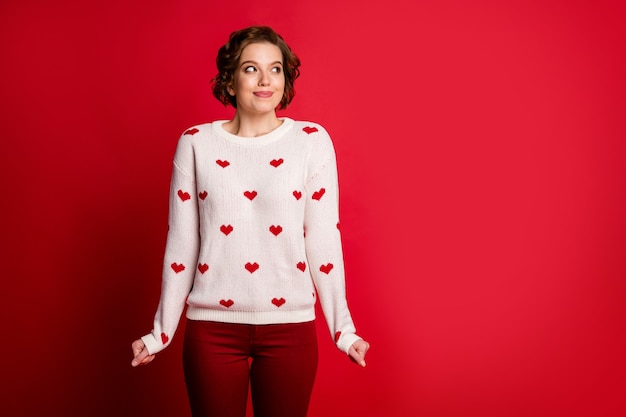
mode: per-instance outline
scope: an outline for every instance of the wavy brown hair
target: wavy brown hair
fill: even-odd
[[[300,74],[299,67],[301,62],[281,36],[268,26],[252,26],[230,33],[228,42],[219,49],[216,59],[218,74],[211,80],[212,84],[213,95],[224,105],[232,105],[235,109],[237,105],[236,97],[229,94],[228,88],[233,86],[234,77],[243,49],[251,43],[267,42],[277,46],[281,51],[283,59],[283,71],[285,78],[284,94],[278,108],[284,109],[290,104],[295,95],[294,83]]]

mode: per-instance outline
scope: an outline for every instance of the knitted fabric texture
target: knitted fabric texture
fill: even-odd
[[[331,335],[338,348],[344,352],[358,339],[346,300],[343,253],[339,224],[338,184],[335,150],[328,132],[317,123],[282,118],[282,125],[268,134],[253,138],[244,138],[229,133],[222,128],[223,120],[194,126],[183,133],[178,142],[174,159],[170,188],[167,243],[165,249],[161,293],[152,332],[142,338],[150,354],[157,353],[170,344],[184,310],[188,319],[250,324],[294,323],[315,320],[315,304],[318,298]]]

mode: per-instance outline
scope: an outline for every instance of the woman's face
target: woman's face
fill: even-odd
[[[265,42],[260,43],[251,43],[243,49],[238,66],[235,71],[233,86],[229,88],[229,93],[236,96],[237,104],[237,111],[241,113],[259,114],[274,112],[283,97],[285,85],[285,79],[283,69],[283,59],[282,54],[278,46]]]

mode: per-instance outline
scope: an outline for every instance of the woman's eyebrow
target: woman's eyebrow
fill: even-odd
[[[240,64],[240,67],[246,64],[251,64],[258,65],[258,63],[256,61],[252,60],[246,60]],[[273,65],[278,64],[282,66],[284,64],[280,61],[276,61],[269,64],[270,66]]]

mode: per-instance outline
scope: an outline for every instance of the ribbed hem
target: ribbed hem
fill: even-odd
[[[253,312],[247,311],[223,311],[210,309],[194,306],[188,306],[186,313],[186,317],[192,320],[213,321],[231,323],[260,325],[267,324],[292,323],[299,323],[315,320],[315,308],[303,310],[287,311]]]

